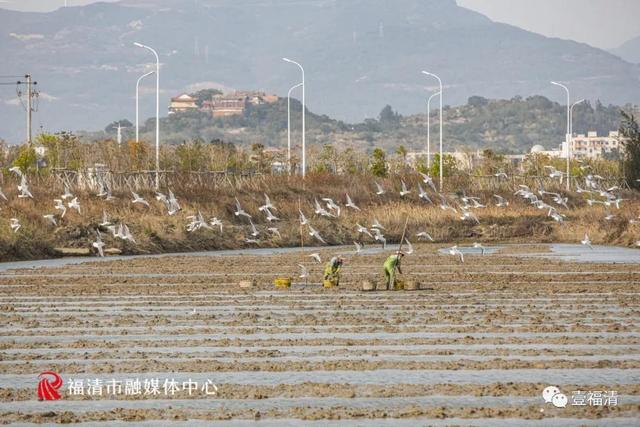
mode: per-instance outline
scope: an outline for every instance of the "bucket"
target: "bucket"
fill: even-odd
[[[419,290],[420,288],[420,283],[416,282],[418,281],[411,280],[409,280],[404,283],[404,290],[407,291],[412,291]]]
[[[334,281],[328,280],[324,280],[323,283],[323,287],[326,288],[330,288],[337,287],[337,285]]]
[[[404,290],[405,288],[405,282],[402,280],[396,279],[396,280],[393,287],[394,290]]]
[[[366,280],[362,282],[361,287],[363,291],[372,291],[376,290],[376,286],[373,282]]]
[[[242,288],[252,288],[256,286],[256,282],[252,280],[246,280],[244,281],[240,281],[239,283],[239,287]]]
[[[291,287],[292,279],[290,278],[275,278],[274,283],[276,288],[289,288]]]

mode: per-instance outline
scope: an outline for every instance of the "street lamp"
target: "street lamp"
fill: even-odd
[[[303,85],[303,83],[299,83],[289,89],[287,97],[288,114],[287,117],[287,136],[288,140],[287,151],[287,158],[288,174],[291,175],[291,120],[290,105],[291,95],[292,91],[299,87]]]
[[[570,139],[571,125],[570,121],[571,113],[570,93],[568,87],[560,83],[551,80],[551,84],[561,87],[566,91],[567,97],[567,130],[565,139],[566,147],[566,164],[567,186],[567,191],[570,191],[570,159],[571,155],[570,148]]]
[[[302,177],[305,178],[306,174],[306,131],[305,118],[306,114],[305,99],[305,87],[306,89],[305,80],[305,74],[304,69],[301,64],[297,62],[287,58],[283,58],[284,61],[296,65],[300,68],[302,75],[302,83],[301,81],[302,89]]]
[[[136,120],[135,124],[136,130],[136,142],[139,142],[139,86],[141,81],[146,77],[150,75],[155,73],[155,71],[152,71],[145,74],[138,78],[136,85]]]
[[[156,190],[159,190],[159,124],[160,116],[159,118],[160,104],[160,64],[159,57],[157,53],[154,49],[150,47],[137,42],[133,42],[135,46],[146,49],[152,52],[156,59],[156,69],[155,73],[156,75],[156,163],[155,184]]]
[[[436,96],[440,95],[442,93],[438,92],[433,94],[428,98],[427,105],[427,167],[431,167],[431,162],[430,141],[430,104],[432,99]]]
[[[442,94],[443,90],[442,83],[441,79],[436,75],[432,73],[426,71],[422,71],[423,74],[434,77],[438,80],[439,84],[439,91],[440,111],[439,115],[440,119],[439,130],[439,142],[440,146],[439,149],[440,153],[439,178],[440,182],[439,183],[441,193],[443,189],[443,166],[444,164],[443,153],[443,99]]]

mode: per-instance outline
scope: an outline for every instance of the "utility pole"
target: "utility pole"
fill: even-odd
[[[27,115],[27,137],[26,139],[29,146],[32,146],[32,114],[34,110],[33,102],[33,98],[38,96],[38,92],[34,88],[37,84],[37,82],[33,81],[32,75],[26,74],[24,77],[26,81],[17,81],[16,84],[19,87],[23,85],[26,86],[26,90],[27,100],[26,104],[22,104],[25,108]],[[21,96],[22,92],[18,89],[18,95]]]

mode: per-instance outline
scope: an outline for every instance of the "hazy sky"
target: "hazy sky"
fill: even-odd
[[[602,48],[618,47],[623,42],[640,35],[640,26],[637,19],[640,14],[640,0],[456,0],[459,5],[478,11],[497,21],[506,23],[549,36],[575,40]],[[10,8],[18,10],[45,11],[52,10],[64,5],[65,0],[0,0],[0,7]],[[95,0],[67,0],[68,6],[81,5],[95,2]]]

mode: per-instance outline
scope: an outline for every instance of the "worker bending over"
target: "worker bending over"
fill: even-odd
[[[338,286],[340,278],[340,271],[344,261],[341,257],[334,257],[326,264],[323,277],[324,281],[331,282],[332,286]]]
[[[384,264],[384,270],[386,281],[386,290],[395,289],[396,279],[396,269],[402,275],[401,264],[401,259],[405,254],[399,251],[395,254],[388,257]]]

